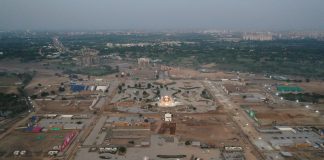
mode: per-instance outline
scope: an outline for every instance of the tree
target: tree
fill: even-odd
[[[122,153],[126,153],[127,150],[126,147],[122,146],[120,147],[119,148],[119,152]]]
[[[49,95],[49,93],[47,92],[41,92],[41,97],[45,97]]]
[[[59,92],[64,92],[65,90],[64,86],[60,86],[59,88]]]
[[[148,89],[150,89],[152,85],[150,84],[152,83],[148,83],[147,86]]]
[[[118,73],[119,71],[119,66],[117,66],[119,65],[115,66],[115,69]]]
[[[308,78],[304,80],[308,83],[310,82],[310,79]]]
[[[31,96],[31,99],[36,99],[37,97],[37,95],[35,94]]]

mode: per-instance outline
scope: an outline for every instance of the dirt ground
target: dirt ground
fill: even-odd
[[[225,115],[221,114],[198,114],[194,115],[182,116],[185,118],[180,118],[176,120],[177,124],[176,131],[176,135],[181,137],[181,139],[186,140],[200,141],[209,144],[213,144],[217,146],[228,145],[232,145],[237,144],[238,138],[239,140],[238,133],[231,122],[229,122],[229,118]]]
[[[12,93],[18,94],[18,91],[16,86],[0,86],[0,92],[3,93],[9,94]]]
[[[13,75],[8,76],[4,75],[6,76],[0,76],[0,92],[3,93],[18,93],[18,92],[17,88],[21,85],[18,84],[21,83],[20,79],[17,77]]]
[[[90,100],[36,100],[36,102],[39,107],[38,113],[53,113],[60,114],[58,113],[65,114],[74,114],[89,113],[89,107],[92,103],[92,101]]]
[[[25,156],[18,158],[20,159],[33,160],[40,160],[47,156],[47,152],[53,148],[55,146],[60,145],[62,144],[64,140],[64,136],[70,132],[72,131],[51,131],[44,133],[30,133],[19,131],[14,131],[9,135],[5,138],[0,141],[0,159],[6,160],[7,159],[16,159],[13,155],[13,151],[18,150],[26,150],[27,154]]]
[[[217,80],[227,78],[235,78],[236,76],[235,74],[222,72],[208,73],[202,73],[198,71],[190,69],[180,68],[172,68],[170,71],[170,76],[173,78],[186,78],[203,79],[207,78],[210,80]]]
[[[56,76],[55,77],[55,72],[42,72],[40,71],[36,73],[36,74],[33,78],[33,79],[26,87],[27,92],[30,94],[35,94],[39,93],[39,90],[46,91],[48,92],[53,91],[58,92],[58,89],[61,83],[65,83],[69,82],[69,79],[66,77],[60,76],[62,77]],[[43,86],[38,86],[38,84],[40,84]],[[35,89],[36,86],[39,89]]]
[[[308,92],[312,93],[312,92],[320,94],[324,94],[324,82],[322,81],[312,81],[308,83],[305,83],[307,82],[301,83],[298,85],[306,91],[304,92]]]
[[[271,112],[267,111],[268,112],[257,112],[256,117],[258,119],[259,119],[262,125],[272,125],[270,124],[274,121],[277,121],[277,124],[284,125],[319,125],[324,123],[324,121],[319,115],[302,110],[293,110],[295,111],[289,110],[283,111],[279,110],[275,110]]]

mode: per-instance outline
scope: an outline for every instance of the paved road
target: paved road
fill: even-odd
[[[106,116],[102,116],[105,106],[105,105],[109,104],[109,103],[114,95],[116,94],[117,90],[117,84],[120,84],[124,81],[121,81],[117,82],[112,82],[111,86],[110,84],[108,95],[106,97],[102,97],[97,103],[94,108],[98,109],[98,112],[94,116],[90,123],[91,123],[91,125],[85,129],[81,131],[79,135],[80,135],[81,138],[76,142],[74,142],[69,149],[71,151],[67,153],[67,155],[66,159],[71,160],[73,160],[79,148],[79,147],[83,145],[82,143],[86,141],[87,140],[86,144],[88,144],[92,145],[91,142],[94,136],[96,137],[104,123],[106,118],[108,118]],[[94,124],[99,124],[97,123],[103,124],[101,125],[96,125]],[[88,137],[90,138],[88,141]],[[98,130],[99,127],[99,131]]]
[[[250,160],[260,160],[264,159],[264,157],[260,151],[259,153],[259,151],[252,141],[253,138],[259,137],[259,134],[250,122],[248,117],[247,117],[242,109],[232,102],[226,94],[222,89],[221,86],[221,82],[218,82],[204,81],[203,84],[213,95],[215,99],[216,99],[225,106],[224,109],[228,111],[228,117],[233,121],[236,128],[240,130],[241,137],[244,143],[250,146],[249,148],[245,148],[246,150],[246,158]],[[237,112],[238,114],[238,118],[233,118],[233,117]],[[255,154],[250,154],[253,150]],[[251,125],[246,125],[246,124],[250,124]]]
[[[106,116],[101,116],[99,120],[97,122],[95,126],[89,136],[88,136],[83,144],[83,145],[90,146],[96,144],[97,138],[98,135],[105,122],[107,118]]]

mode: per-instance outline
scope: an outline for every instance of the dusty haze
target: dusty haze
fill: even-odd
[[[87,30],[108,29],[226,29],[244,29],[249,30],[253,29],[272,30],[304,30],[311,30],[324,29],[324,0],[1,0],[0,5],[0,30],[30,29],[51,30],[65,30],[83,29]]]

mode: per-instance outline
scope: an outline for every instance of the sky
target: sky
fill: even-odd
[[[150,30],[161,30],[172,29],[176,30],[187,29],[222,29],[245,30],[324,30],[324,0],[0,0],[0,30],[23,30],[27,29],[36,30],[125,30],[129,29]]]

